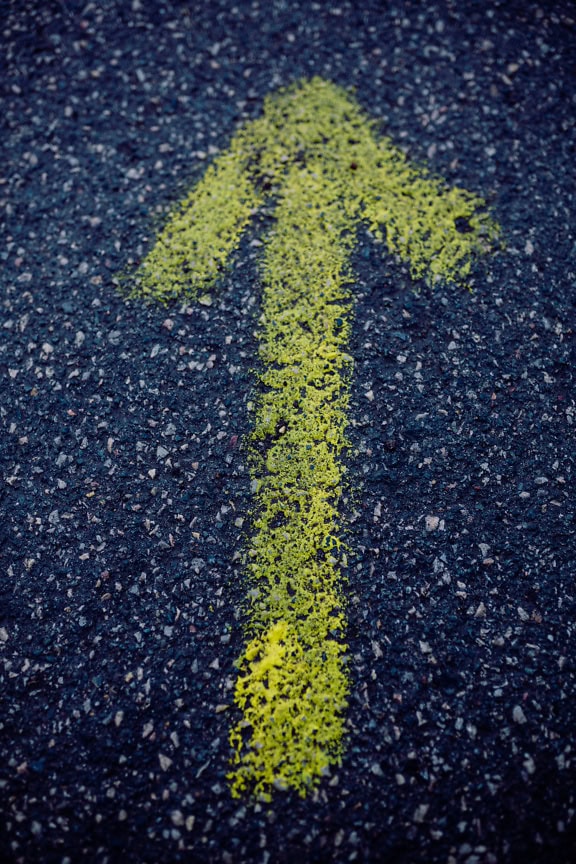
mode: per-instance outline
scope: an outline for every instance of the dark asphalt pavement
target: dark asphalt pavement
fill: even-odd
[[[571,2],[369,0],[365,2],[96,0],[0,1],[0,335],[0,508],[0,860],[17,864],[111,864],[357,862],[404,864],[569,864],[576,860],[576,540],[575,459],[576,191],[576,6]],[[470,289],[412,282],[408,269],[361,230],[354,255],[356,309],[351,351],[355,364],[350,413],[349,491],[342,506],[350,552],[346,576],[352,692],[343,762],[307,800],[279,792],[269,804],[231,798],[227,780],[236,660],[243,650],[244,557],[251,493],[243,438],[250,429],[259,310],[262,225],[248,232],[218,292],[200,304],[145,305],[118,290],[118,275],[135,270],[172,208],[244,121],[259,115],[265,94],[314,74],[347,88],[411,160],[486,199],[502,230],[503,248],[476,263]]]

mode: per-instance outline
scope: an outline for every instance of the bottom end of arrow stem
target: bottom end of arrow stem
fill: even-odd
[[[344,646],[332,639],[319,639],[310,645],[303,645],[294,628],[283,620],[271,625],[266,633],[253,639],[246,648],[236,688],[235,700],[243,713],[242,719],[230,732],[230,743],[234,751],[231,771],[228,776],[233,798],[249,793],[265,801],[270,801],[272,790],[293,790],[303,797],[341,761],[345,711],[349,689],[348,678],[344,665]]]

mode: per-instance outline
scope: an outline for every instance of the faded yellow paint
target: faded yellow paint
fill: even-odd
[[[140,292],[162,300],[184,293],[193,296],[213,284],[235,248],[255,208],[273,198],[276,220],[265,241],[262,266],[263,295],[259,342],[260,365],[253,433],[250,437],[251,469],[256,489],[248,561],[247,645],[240,662],[234,700],[242,715],[229,734],[233,752],[230,780],[234,796],[249,790],[267,799],[273,788],[291,788],[304,795],[341,756],[345,713],[350,684],[346,668],[346,620],[342,587],[346,558],[339,506],[344,480],[342,453],[346,445],[346,422],[352,361],[347,352],[352,313],[350,257],[358,224],[364,222],[387,248],[409,263],[413,277],[464,281],[474,255],[488,248],[499,232],[479,198],[431,176],[410,164],[404,154],[387,139],[378,137],[373,124],[345,91],[318,78],[267,98],[262,116],[241,129],[179,208],[140,268]]]

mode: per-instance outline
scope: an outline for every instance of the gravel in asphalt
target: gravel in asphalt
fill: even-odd
[[[575,231],[576,14],[572,2],[484,2],[230,2],[23,1],[0,8],[1,106],[0,218],[1,242],[0,449],[3,470],[0,577],[0,859],[16,864],[212,862],[389,862],[393,864],[568,864],[576,860],[575,525]],[[347,490],[342,506],[351,553],[345,576],[352,688],[343,761],[308,799],[279,792],[270,803],[232,799],[227,781],[236,666],[244,645],[244,556],[252,497],[244,441],[251,426],[261,294],[259,262],[270,220],[264,215],[247,235],[219,287],[197,303],[143,304],[118,290],[118,275],[136,270],[171,211],[241,124],[259,115],[265,94],[314,74],[347,88],[410,159],[486,199],[503,232],[504,248],[476,263],[470,290],[412,281],[407,268],[360,230],[352,262],[356,274]]]

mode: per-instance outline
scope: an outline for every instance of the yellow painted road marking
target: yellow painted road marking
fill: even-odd
[[[346,420],[352,359],[347,353],[352,311],[350,257],[358,224],[364,221],[387,248],[409,262],[413,276],[465,280],[473,255],[489,248],[499,232],[479,197],[445,184],[410,164],[397,146],[376,135],[373,124],[345,91],[317,78],[267,98],[262,116],[240,130],[178,209],[141,266],[138,291],[162,301],[186,292],[192,296],[212,285],[230,257],[255,210],[270,198],[276,201],[276,223],[266,239],[263,258],[263,296],[259,343],[261,366],[254,430],[251,435],[251,469],[256,492],[247,569],[250,583],[246,648],[240,660],[235,699],[242,716],[229,735],[234,754],[229,778],[234,796],[248,790],[267,799],[273,788],[291,788],[304,795],[341,756],[349,680],[346,668],[346,623],[342,585],[346,557],[338,508],[345,471],[340,457],[346,445]]]

